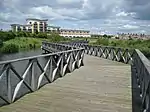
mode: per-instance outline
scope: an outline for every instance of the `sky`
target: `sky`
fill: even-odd
[[[54,25],[59,26],[63,28],[76,29],[85,29],[89,30],[93,33],[98,33],[115,34],[119,32],[122,33],[141,33],[150,34],[150,0],[0,0],[0,30],[1,28],[5,30],[11,29],[10,28],[10,24],[16,23],[21,24],[26,24],[26,18],[49,19],[48,24],[50,25]]]

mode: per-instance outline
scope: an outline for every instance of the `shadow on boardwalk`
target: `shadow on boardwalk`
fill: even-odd
[[[86,55],[84,61],[85,65],[79,69],[76,70],[72,73],[68,74],[63,78],[61,78],[50,84],[48,84],[39,90],[33,93],[27,95],[22,98],[14,103],[0,108],[0,112],[131,112],[131,78],[131,74],[130,65],[126,65],[121,63],[115,62],[97,57]]]

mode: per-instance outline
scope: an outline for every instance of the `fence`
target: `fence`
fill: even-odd
[[[132,63],[132,59],[133,51],[135,51],[131,49],[131,50],[123,48],[108,46],[93,46],[86,44],[89,43],[85,41],[81,43],[80,42],[78,43],[79,42],[66,43],[72,46],[80,48],[84,48],[85,49],[85,53],[91,55],[98,56],[103,58],[108,59],[115,61],[122,62],[127,64],[128,63]]]
[[[68,72],[72,72],[74,69],[78,68],[83,65],[84,49],[80,48],[78,49],[73,48],[75,49],[62,49],[66,51],[62,51],[60,52],[49,54],[36,56],[7,61],[1,62],[0,63],[0,106],[7,104],[9,104],[15,101],[19,98],[28,93],[33,92],[37,90],[44,85],[48,83],[50,83],[57,79],[57,78],[62,77]],[[55,45],[60,47],[61,48],[69,48],[69,46],[56,44],[49,43],[49,44],[46,45],[53,46]],[[44,44],[43,42],[43,46],[47,46]]]

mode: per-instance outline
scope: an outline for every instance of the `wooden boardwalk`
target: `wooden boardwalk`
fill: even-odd
[[[120,63],[107,60],[97,57],[86,55],[84,60],[85,66],[81,67],[81,68],[76,70],[72,73],[67,74],[65,77],[57,79],[55,82],[46,85],[39,90],[33,93],[27,95],[23,97],[19,100],[14,103],[0,108],[0,112],[131,112],[132,109],[131,104],[131,74],[130,67],[131,66]]]

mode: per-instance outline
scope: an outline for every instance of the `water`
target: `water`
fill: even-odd
[[[0,61],[12,60],[15,59],[27,57],[38,55],[42,54],[42,50],[40,49],[35,49],[37,50],[25,51],[20,52],[16,53],[6,54],[1,54],[0,57]]]

